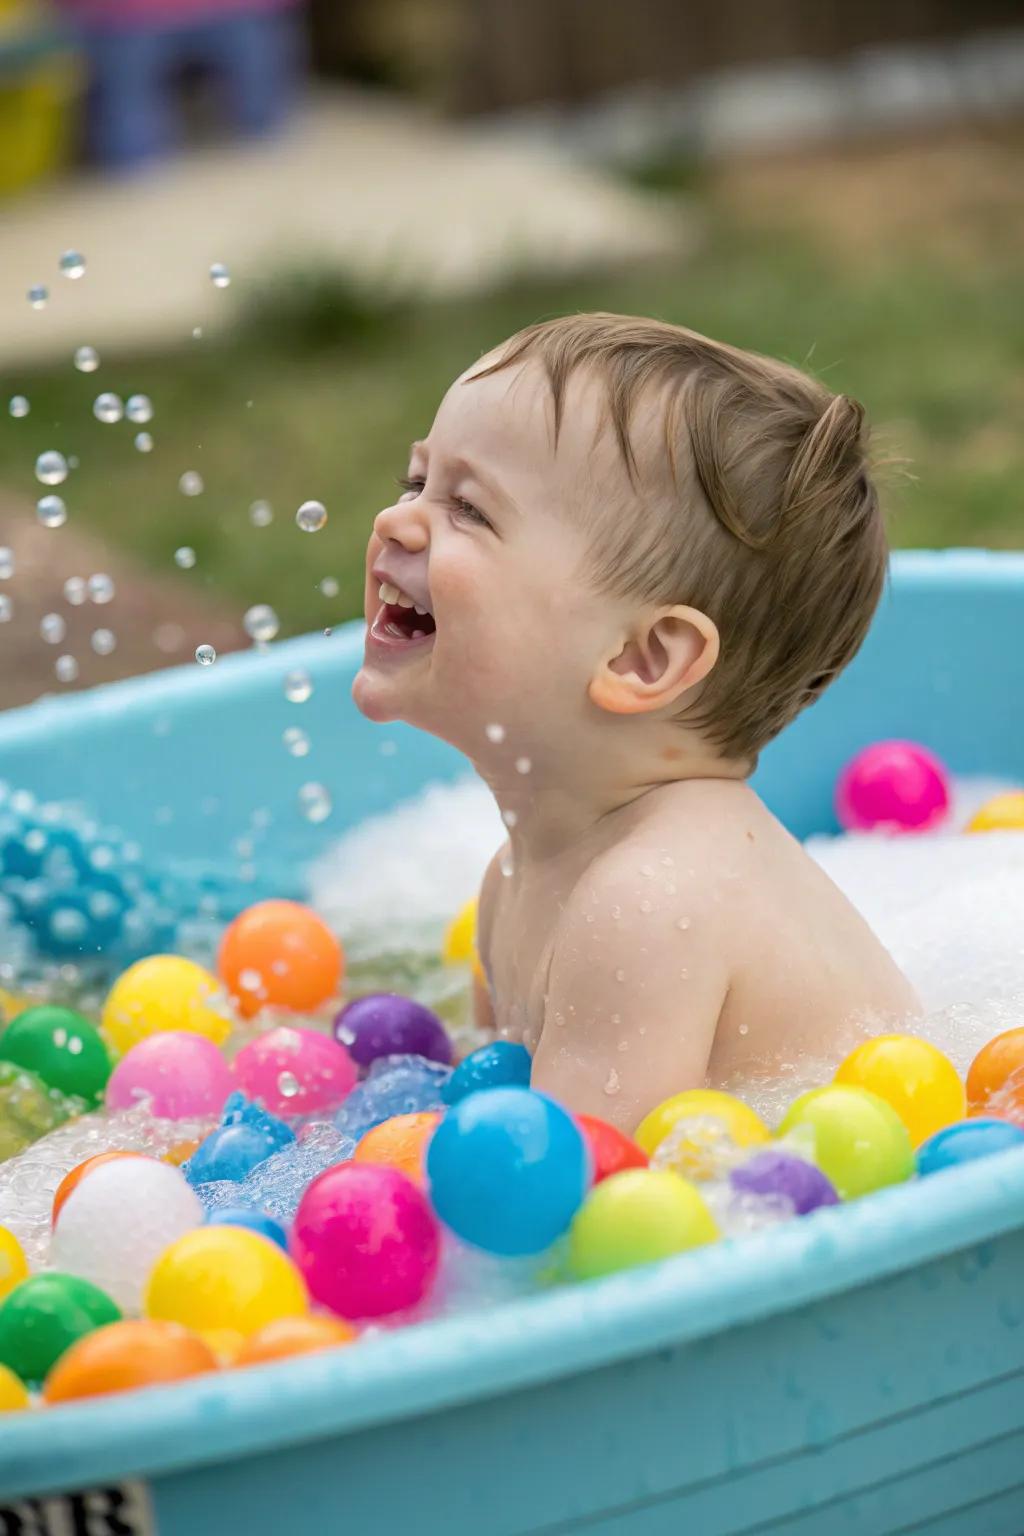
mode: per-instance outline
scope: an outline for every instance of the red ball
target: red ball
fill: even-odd
[[[596,1117],[580,1114],[575,1117],[583,1133],[589,1149],[594,1170],[593,1183],[597,1184],[614,1174],[630,1169],[648,1167],[649,1158],[634,1141],[612,1125]]]

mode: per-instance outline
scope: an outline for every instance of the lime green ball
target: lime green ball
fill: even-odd
[[[63,1274],[42,1274],[27,1279],[13,1289],[0,1307],[0,1361],[31,1387],[40,1384],[56,1361],[79,1338],[106,1324],[120,1320],[121,1312],[107,1294],[86,1280]]]
[[[32,1071],[49,1086],[65,1094],[79,1097],[94,1105],[101,1099],[111,1071],[111,1061],[99,1032],[91,1022],[69,1008],[42,1004],[24,1011],[10,1023],[0,1036],[0,1058]]]
[[[85,1106],[81,1100],[68,1098],[48,1086],[34,1073],[0,1058],[0,1162],[14,1155],[76,1114],[80,1114]]]
[[[915,1171],[914,1157],[908,1129],[890,1104],[868,1089],[834,1084],[806,1092],[792,1103],[777,1133],[792,1140],[798,1149],[811,1157],[831,1181],[842,1199],[851,1199],[908,1179]]]
[[[569,1268],[580,1279],[594,1278],[665,1258],[715,1240],[720,1233],[696,1185],[669,1170],[639,1168],[612,1175],[593,1188],[574,1219],[569,1234]]]

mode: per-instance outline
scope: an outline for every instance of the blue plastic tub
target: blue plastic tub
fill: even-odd
[[[796,1223],[611,1279],[365,1342],[353,1350],[6,1421],[0,1425],[0,1502],[103,1486],[106,1492],[0,1510],[0,1529],[10,1533],[160,1531],[163,1536],[202,1536],[229,1528],[254,1536],[300,1531],[496,1536],[598,1532],[603,1536],[896,1536],[1020,1536],[1024,1529],[1024,1155],[1013,1152]],[[224,861],[255,807],[275,810],[270,847],[286,887],[296,889],[300,863],[345,825],[463,767],[456,755],[409,732],[367,725],[350,706],[347,687],[362,646],[355,628],[340,634],[30,708],[0,721],[0,776],[45,795],[66,797],[70,782],[99,815],[127,827],[154,856]],[[901,556],[873,633],[853,668],[765,756],[758,783],[770,802],[799,834],[831,827],[830,789],[841,761],[868,739],[901,734],[924,740],[960,772],[1024,773],[1024,557],[958,552]],[[294,665],[310,669],[317,689],[301,714],[316,752],[300,764],[279,749],[281,730],[296,717],[282,696],[281,676]],[[313,766],[334,797],[335,814],[318,828],[300,820],[293,797]]]

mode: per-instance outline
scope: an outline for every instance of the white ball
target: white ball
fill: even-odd
[[[178,1168],[151,1158],[132,1157],[102,1165],[87,1174],[62,1206],[52,1240],[50,1256],[53,1268],[88,1280],[104,1290],[128,1316],[141,1314],[144,1289],[153,1266],[166,1247],[183,1234],[203,1224],[204,1214],[200,1201]]]

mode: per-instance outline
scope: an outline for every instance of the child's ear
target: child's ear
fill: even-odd
[[[652,713],[672,705],[709,674],[718,659],[720,644],[718,628],[708,616],[690,607],[676,606],[659,610],[638,625],[617,651],[603,658],[592,677],[588,691],[591,701],[598,707],[615,714]]]

